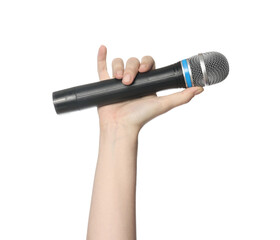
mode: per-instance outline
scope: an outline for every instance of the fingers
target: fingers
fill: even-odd
[[[160,114],[164,113],[176,107],[187,103],[196,95],[200,94],[204,89],[201,87],[190,87],[192,88],[188,88],[180,92],[165,96],[159,97],[158,99],[161,105]]]
[[[127,61],[125,69],[124,68],[124,63],[122,59],[120,58],[115,58],[112,62],[112,67],[113,77],[117,78],[118,79],[122,79],[123,84],[128,85],[130,85],[134,80],[138,72],[146,72],[150,70],[155,69],[155,63],[154,59],[150,56],[144,56],[141,61],[141,65],[138,59],[133,57],[129,59]],[[107,77],[104,79],[108,78],[107,67],[105,70],[106,62],[106,54],[105,57],[105,65],[104,63],[104,59],[100,58],[100,72],[103,72],[102,78]]]
[[[144,56],[141,60],[141,64],[139,68],[139,72],[144,72],[155,69],[155,63],[154,59],[150,56]]]
[[[138,59],[136,58],[131,58],[127,60],[126,67],[124,71],[122,82],[126,85],[130,85],[133,81],[135,77],[139,70],[140,63]]]
[[[107,71],[107,65],[106,61],[107,53],[107,49],[103,44],[99,49],[97,59],[97,66],[99,78],[101,80],[109,79],[109,75]]]
[[[121,79],[123,77],[124,67],[124,63],[122,59],[120,58],[115,58],[112,62],[112,67],[113,77],[118,78],[116,79]]]

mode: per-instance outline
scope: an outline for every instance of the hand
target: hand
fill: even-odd
[[[193,97],[203,91],[203,87],[191,87],[193,88],[188,88],[180,92],[165,96],[157,97],[156,93],[151,95],[127,101],[104,106],[98,108],[99,120],[101,129],[113,126],[121,127],[125,129],[132,129],[138,132],[148,121],[172,109],[173,108],[189,102]],[[122,80],[122,83],[129,86],[133,81],[138,72],[146,72],[155,69],[155,63],[153,58],[149,56],[142,57],[141,64],[137,58],[131,58],[127,61],[125,70],[123,60],[119,58],[113,59],[112,65],[113,77]],[[107,50],[105,46],[100,46],[98,53],[98,73],[101,81],[108,79],[110,79],[107,69],[106,57],[107,55]]]

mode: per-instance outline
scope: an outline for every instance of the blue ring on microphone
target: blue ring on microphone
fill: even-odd
[[[185,59],[181,61],[182,63],[182,64],[184,71],[185,79],[188,87],[192,87],[192,83],[189,70],[188,65],[186,59]]]

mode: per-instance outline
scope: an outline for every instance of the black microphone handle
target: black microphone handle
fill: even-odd
[[[56,111],[58,114],[82,109],[94,106],[102,106],[137,98],[155,93],[161,90],[176,88],[186,88],[184,77],[182,71],[181,62],[179,62],[168,66],[143,73],[138,73],[134,81],[131,85],[124,85],[120,79],[111,79],[75,87],[55,92],[53,92],[53,100]]]

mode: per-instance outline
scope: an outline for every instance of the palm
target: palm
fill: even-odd
[[[107,121],[114,122],[120,122],[124,123],[128,125],[135,125],[141,127],[152,118],[156,111],[154,111],[158,104],[159,104],[157,94],[152,94],[150,95],[135,99],[100,107],[98,107],[99,118],[103,123]]]

